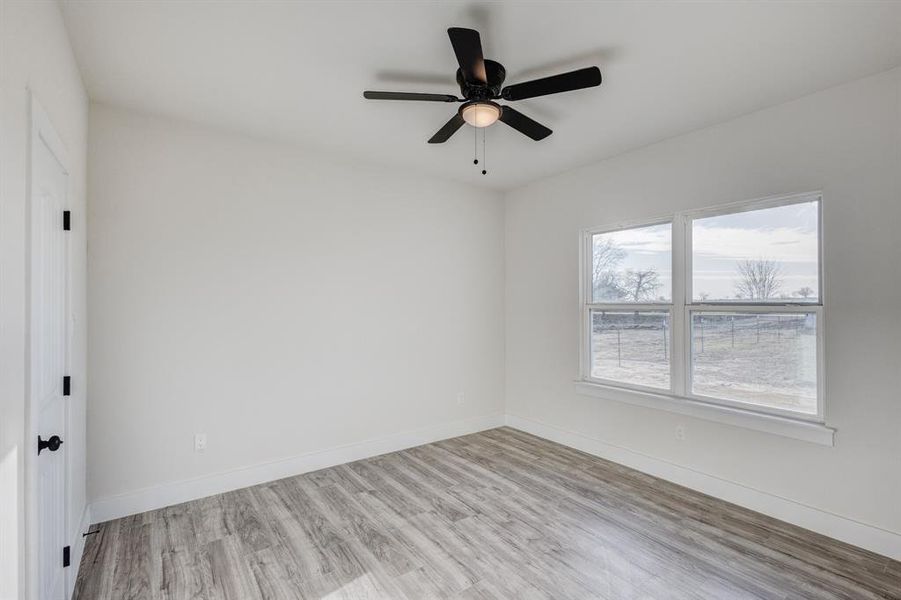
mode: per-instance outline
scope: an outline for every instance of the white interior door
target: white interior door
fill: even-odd
[[[68,179],[66,170],[43,137],[37,134],[33,139],[30,219],[31,223],[30,358],[30,381],[31,415],[40,440],[45,442],[36,459],[37,471],[34,507],[36,514],[38,597],[42,600],[63,600],[65,585],[63,566],[63,549],[66,544],[67,476],[65,445],[66,433],[67,416],[62,384],[67,371],[68,348],[67,313],[68,287],[68,264],[67,241],[63,225]],[[40,442],[36,438],[34,451],[38,452]]]

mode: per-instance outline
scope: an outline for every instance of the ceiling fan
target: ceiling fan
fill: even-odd
[[[543,140],[553,131],[511,107],[498,104],[495,100],[514,101],[586,88],[600,85],[602,80],[599,68],[595,66],[503,87],[506,71],[500,63],[483,58],[480,36],[476,30],[454,27],[448,29],[448,34],[459,64],[456,76],[463,98],[446,94],[364,91],[364,97],[368,99],[446,102],[463,102],[456,114],[427,141],[431,143],[444,143],[465,123],[477,128],[484,128],[501,121],[534,140]]]

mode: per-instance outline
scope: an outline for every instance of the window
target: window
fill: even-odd
[[[814,200],[767,208],[691,219],[692,300],[696,302],[722,302],[741,303],[792,302],[817,304],[819,295],[819,264],[818,257],[819,201]]]
[[[672,305],[672,223],[668,222],[593,234],[590,238],[591,258],[590,358],[591,362],[590,375],[594,379],[657,389],[671,390],[671,339],[670,328]]]
[[[808,195],[746,203],[708,211],[678,214],[669,219],[585,233],[583,380],[596,383],[800,419],[822,421],[822,316],[820,196]]]

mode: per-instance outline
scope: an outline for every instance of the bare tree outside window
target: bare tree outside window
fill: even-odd
[[[617,268],[626,256],[626,252],[609,239],[595,239],[593,245],[593,295],[596,300],[622,297],[622,291],[619,285],[617,274]]]
[[[818,301],[819,279],[819,202],[815,200],[750,210],[745,210],[691,219],[690,245],[691,253],[692,301],[709,303],[742,301],[774,303],[780,299],[809,303]],[[800,294],[801,288],[809,288],[807,297]],[[701,291],[710,294],[705,300],[700,297]]]
[[[642,270],[630,270],[625,273],[624,279],[621,287],[632,302],[649,301],[654,300],[654,293],[660,286],[658,273],[654,268]]]
[[[737,297],[755,300],[764,300],[775,298],[780,292],[782,285],[782,268],[778,262],[766,259],[755,259],[738,262],[737,269],[739,280],[736,286]]]
[[[812,288],[805,286],[795,292],[795,295],[802,298],[807,299],[814,296],[816,293]]]
[[[592,284],[591,291],[592,303],[669,303],[671,296],[671,274],[669,270],[671,263],[671,223],[653,225],[592,234],[590,250]]]

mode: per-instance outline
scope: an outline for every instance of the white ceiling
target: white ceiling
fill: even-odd
[[[301,144],[326,154],[406,168],[501,189],[505,189],[901,64],[901,2],[702,2],[543,2],[461,3],[449,2],[129,1],[63,0],[64,12],[88,91],[94,100]],[[485,56],[506,65],[509,84],[597,63],[605,78],[601,87],[517,102],[515,108],[555,130],[548,139],[536,143],[500,123],[488,129],[487,177],[472,166],[473,133],[467,126],[442,146],[425,143],[457,109],[457,104],[371,101],[362,99],[363,89],[459,93],[454,78],[456,63],[446,32],[448,26],[473,27],[481,32]]]

